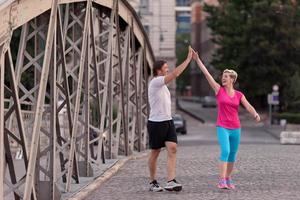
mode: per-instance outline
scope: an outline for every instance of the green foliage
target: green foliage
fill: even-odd
[[[204,10],[210,14],[208,18],[208,25],[212,30],[214,41],[219,47],[215,52],[212,63],[215,67],[221,70],[227,68],[231,68],[235,70],[239,73],[239,86],[250,98],[264,96],[271,91],[272,85],[277,84],[280,86],[281,94],[286,94],[284,91],[288,85],[289,79],[296,71],[300,71],[300,6],[295,1],[267,0],[249,0],[245,1],[231,0],[220,0],[220,6],[217,7],[205,5]],[[281,101],[285,102],[289,100],[283,96]]]
[[[288,123],[293,124],[300,124],[300,113],[277,113],[279,114],[274,114],[274,118],[281,119],[286,119]]]
[[[287,81],[287,85],[284,91],[284,95],[282,95],[286,98],[285,105],[287,109],[296,112],[300,112],[300,76],[299,72],[297,72]]]

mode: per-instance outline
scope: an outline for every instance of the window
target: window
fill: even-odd
[[[149,9],[149,0],[141,0],[140,3],[140,11],[143,15],[143,13],[148,13]]]
[[[148,25],[144,25],[145,32],[146,32],[149,37],[149,26]]]
[[[176,5],[179,6],[186,6],[190,5],[190,0],[176,0]]]

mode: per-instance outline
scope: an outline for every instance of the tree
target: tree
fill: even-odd
[[[176,34],[176,50],[177,66],[183,62],[185,60],[188,53],[188,46],[190,42],[190,35],[191,34],[187,33]],[[188,67],[183,73],[183,74],[176,79],[177,88],[177,92],[178,91],[182,92],[185,88],[186,86],[190,84],[189,71],[190,67]]]
[[[238,72],[240,81],[238,86],[251,98],[256,98],[261,97],[265,102],[267,93],[269,93],[273,85],[276,84],[280,85],[281,94],[285,94],[284,91],[288,83],[290,77],[298,71],[300,66],[300,9],[297,1],[289,0],[249,0],[245,1],[233,0],[219,0],[219,7],[205,5],[204,10],[209,13],[208,21],[208,25],[212,30],[214,41],[219,47],[216,51],[213,57],[212,65],[221,70],[228,68],[232,68]],[[284,95],[281,95],[281,101],[285,102],[289,101]]]
[[[293,112],[300,112],[300,76],[299,72],[297,72],[288,80],[287,85],[284,91],[285,93],[284,95],[288,100],[284,106],[290,111]]]

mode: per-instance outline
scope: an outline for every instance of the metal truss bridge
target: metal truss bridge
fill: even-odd
[[[152,65],[154,58],[149,41],[136,13],[125,0],[9,0],[0,2],[0,190],[0,199],[60,199],[62,193],[68,192],[82,181],[83,177],[92,177],[95,171],[101,168],[107,159],[113,159],[119,156],[127,156],[147,148],[146,120],[148,115],[147,94],[148,77],[151,73]]]

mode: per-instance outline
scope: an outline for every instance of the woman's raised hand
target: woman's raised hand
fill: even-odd
[[[193,58],[195,61],[200,58],[199,57],[199,56],[197,52],[193,49],[192,48],[193,54]]]

